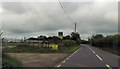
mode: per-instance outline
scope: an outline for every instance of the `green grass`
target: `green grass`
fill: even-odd
[[[67,53],[73,53],[74,52],[82,46],[71,46],[69,47],[63,47],[59,50],[58,51],[58,52]]]
[[[24,46],[13,48],[9,48],[3,51],[6,53],[65,53],[70,54],[74,52],[80,48],[82,46],[78,45],[80,46],[68,46],[70,47],[67,46],[61,47],[57,50],[53,50],[50,48],[43,48],[31,46]],[[23,66],[20,61],[19,61],[16,59],[12,57],[7,54],[4,54],[3,57],[3,61],[2,61],[4,65],[2,66],[6,67],[8,66],[11,67],[22,67],[23,69]]]
[[[22,46],[24,47],[13,48],[9,48],[4,51],[7,53],[72,53],[78,49],[79,48],[81,47],[79,46],[72,46],[68,47],[68,46],[61,47],[57,50],[53,50],[50,48],[43,48],[31,46],[26,47]]]
[[[109,48],[99,47],[97,47],[103,50],[111,53],[116,55],[120,56],[120,50],[117,50],[113,48]]]
[[[22,63],[15,58],[12,57],[7,54],[3,54],[2,59],[2,63],[3,69],[6,69],[10,67],[23,67]]]
[[[36,53],[40,52],[43,53],[52,52],[52,50],[50,49],[44,48],[32,47],[34,48],[29,47],[31,48],[24,48],[18,49],[20,48],[14,48],[8,49],[4,52],[11,53]]]

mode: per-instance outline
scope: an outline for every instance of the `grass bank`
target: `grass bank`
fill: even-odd
[[[7,54],[3,54],[2,57],[2,69],[9,69],[11,67],[23,67],[22,63],[15,58],[12,57]]]
[[[8,48],[4,51],[7,53],[72,53],[81,47],[82,46],[76,46],[78,45],[74,46],[68,46],[70,47],[67,46],[61,47],[57,50],[53,50],[50,48],[43,48],[31,46],[27,46],[23,47],[25,46],[12,48]]]
[[[78,46],[74,46],[66,47],[61,47],[61,49],[56,52],[67,53],[73,53],[74,52],[81,47],[79,44]]]
[[[109,48],[101,47],[97,47],[103,50],[111,53],[116,55],[120,56],[120,50],[117,50],[113,48]]]

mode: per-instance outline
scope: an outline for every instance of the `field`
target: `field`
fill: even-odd
[[[65,58],[69,55],[74,52],[81,47],[80,45],[76,46],[78,45],[74,46],[64,46],[60,47],[56,50],[51,49],[53,48],[40,47],[33,45],[35,44],[21,43],[17,44],[13,43],[15,44],[11,44],[7,47],[4,47],[3,51],[5,51],[3,52],[9,55],[3,57],[3,62],[6,63],[7,63],[7,65],[14,67],[22,67],[24,64],[24,67],[52,67],[54,66]]]
[[[80,44],[79,46],[75,45],[77,46],[68,46],[70,47],[66,46],[64,46],[57,49],[59,50],[52,50],[52,48],[45,48],[47,47],[43,48],[32,45],[34,44],[29,44],[23,43],[25,44],[20,44],[15,47],[11,48],[10,49],[8,45],[8,47],[4,49],[4,52],[9,53],[72,53],[78,49],[79,47],[80,49]]]
[[[9,53],[10,56],[11,54],[11,56],[16,58],[20,61],[21,61],[24,66],[27,67],[53,67],[59,62],[69,55],[70,54],[58,53],[53,53],[55,54],[49,53],[51,54],[47,53]]]

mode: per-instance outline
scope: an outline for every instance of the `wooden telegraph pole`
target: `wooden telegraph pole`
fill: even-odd
[[[76,32],[76,22],[75,24],[75,34]]]

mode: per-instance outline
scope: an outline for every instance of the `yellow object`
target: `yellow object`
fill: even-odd
[[[52,44],[52,49],[54,50],[58,50],[58,45],[56,44]]]
[[[62,39],[64,37],[62,36],[58,36],[58,38]]]

